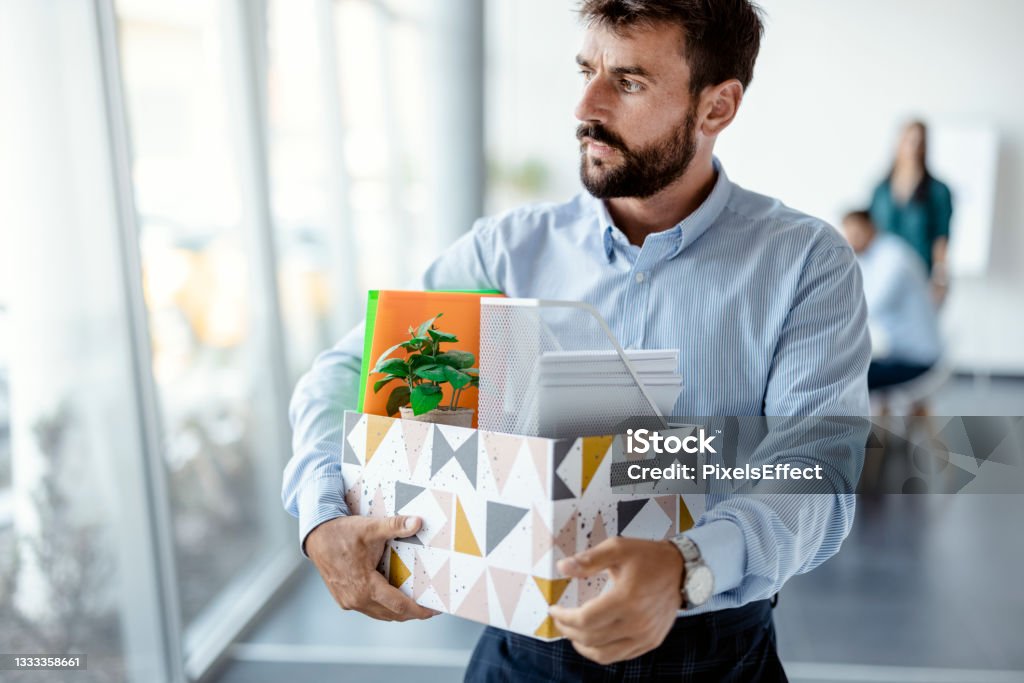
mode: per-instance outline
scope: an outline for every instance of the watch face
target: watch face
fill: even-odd
[[[711,597],[713,589],[713,576],[709,568],[704,565],[697,565],[687,572],[685,584],[687,601],[694,606],[700,605],[707,601]]]

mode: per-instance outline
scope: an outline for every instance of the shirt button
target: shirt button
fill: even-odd
[[[645,274],[642,272],[638,272],[635,276],[635,281],[638,283],[643,283],[645,279]]]

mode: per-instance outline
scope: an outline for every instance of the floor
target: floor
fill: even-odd
[[[791,579],[782,593],[775,614],[782,658],[792,681],[979,683],[1024,682],[1024,537],[1018,524],[1024,519],[1024,495],[859,495],[857,521],[841,552],[812,573]],[[378,682],[400,680],[459,681],[481,626],[444,615],[426,622],[395,624],[376,622],[338,608],[312,568],[302,575],[233,650],[215,683],[264,683],[301,680]],[[933,403],[934,415],[1024,415],[1024,382],[1017,380],[974,381],[961,378],[954,380]]]

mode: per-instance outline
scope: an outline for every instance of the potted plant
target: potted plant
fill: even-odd
[[[400,413],[402,418],[457,426],[472,427],[473,409],[459,407],[458,402],[467,387],[479,387],[479,370],[474,365],[476,360],[473,353],[452,349],[443,352],[440,345],[458,342],[457,336],[434,328],[435,321],[443,315],[439,314],[409,330],[410,338],[383,352],[371,373],[385,375],[373,385],[375,394],[393,381],[399,380],[400,384],[392,388],[386,407],[389,417]],[[444,384],[452,387],[451,399],[442,407]],[[390,356],[401,349],[407,353],[405,358]]]

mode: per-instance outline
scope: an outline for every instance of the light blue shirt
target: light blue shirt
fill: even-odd
[[[887,360],[922,365],[931,365],[938,359],[941,350],[936,311],[924,262],[901,237],[879,232],[858,258],[863,277],[870,327],[881,347],[875,349],[875,356]]]
[[[499,289],[509,296],[585,301],[597,307],[624,346],[639,348],[679,348],[684,387],[674,412],[692,416],[865,416],[869,413],[866,375],[870,350],[862,282],[852,249],[830,225],[732,183],[716,160],[717,182],[700,207],[675,227],[648,236],[642,246],[634,246],[614,225],[603,203],[584,192],[565,203],[532,205],[480,220],[429,267],[417,285],[425,289]],[[815,568],[836,552],[852,525],[855,503],[853,495],[708,495],[707,510],[688,532],[715,576],[715,597],[693,613],[737,606],[773,595],[789,577]],[[319,523],[347,513],[341,476],[342,412],[356,405],[363,338],[362,325],[320,356],[295,389],[290,411],[295,453],[285,469],[282,496],[286,510],[298,517],[301,541]]]

